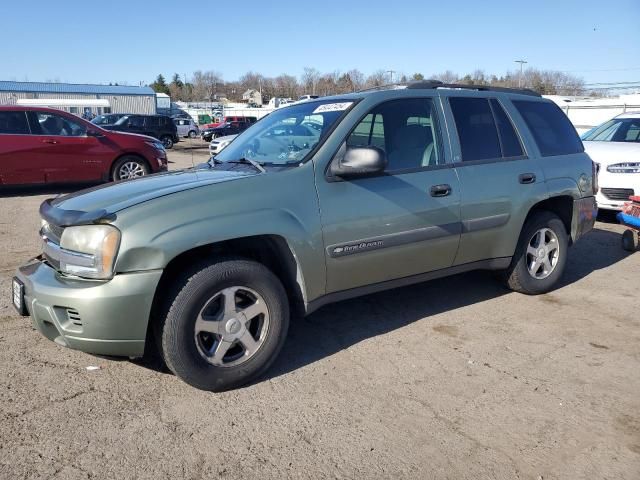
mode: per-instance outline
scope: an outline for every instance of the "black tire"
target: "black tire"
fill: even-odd
[[[523,227],[511,265],[505,273],[506,284],[511,290],[530,295],[535,295],[545,293],[553,289],[561,278],[565,268],[568,251],[568,237],[565,225],[557,215],[547,211],[539,211],[532,214]],[[532,241],[535,234],[542,229],[549,229],[555,234],[558,244],[558,255],[555,265],[550,274],[544,278],[535,278],[529,271],[527,263],[527,249]]]
[[[166,149],[172,149],[174,145],[174,140],[168,135],[160,137],[160,140],[165,148]]]
[[[195,130],[191,130],[190,132],[189,130],[188,136],[189,138],[194,139],[197,137],[197,134]]]
[[[622,235],[622,246],[625,251],[631,252],[635,252],[638,247],[638,234],[631,229],[627,229]]]
[[[169,369],[177,376],[190,385],[199,389],[217,392],[239,387],[253,380],[266,371],[278,355],[285,341],[289,323],[289,308],[286,293],[279,279],[264,266],[256,262],[242,259],[230,259],[212,263],[204,263],[195,267],[174,284],[169,306],[164,323],[161,327],[161,346],[162,354]],[[269,326],[260,346],[255,353],[238,365],[228,366],[218,366],[208,362],[200,353],[195,336],[195,324],[199,313],[216,293],[233,286],[241,286],[249,288],[261,295],[267,308],[269,317]]]
[[[116,181],[128,179],[136,177],[124,176],[127,171],[131,171],[131,168],[123,169],[124,165],[135,165],[140,174],[135,176],[139,177],[144,176],[149,174],[149,167],[146,161],[134,155],[125,155],[117,160],[114,164],[112,169],[111,176],[112,181]]]

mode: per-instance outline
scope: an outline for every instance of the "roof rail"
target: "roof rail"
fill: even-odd
[[[519,94],[540,97],[542,96],[538,93],[529,89],[521,89],[501,87],[497,87],[485,85],[445,83],[437,80],[425,80],[421,81],[411,82],[407,84],[407,89],[435,89],[439,88],[460,89],[466,89],[482,91],[489,91]]]

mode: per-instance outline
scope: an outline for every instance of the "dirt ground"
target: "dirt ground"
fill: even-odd
[[[475,272],[331,305],[293,324],[283,353],[265,377],[245,388],[221,394],[199,392],[172,376],[138,362],[98,358],[59,347],[32,330],[28,319],[17,317],[10,304],[10,278],[18,265],[38,253],[39,203],[63,190],[32,188],[0,192],[0,293],[0,375],[0,478],[11,479],[347,478],[486,479],[640,479],[640,252],[628,255],[620,247],[621,228],[610,218],[572,248],[562,287],[549,294],[532,298],[507,291],[494,282],[490,273]],[[171,169],[206,160],[206,151],[197,139],[191,146],[183,141],[170,153]]]

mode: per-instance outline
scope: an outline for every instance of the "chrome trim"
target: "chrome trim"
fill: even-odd
[[[63,262],[66,264],[70,264],[78,266],[94,268],[96,259],[95,255],[88,254],[67,250],[52,242],[45,236],[43,236],[43,254],[48,258],[59,264]]]

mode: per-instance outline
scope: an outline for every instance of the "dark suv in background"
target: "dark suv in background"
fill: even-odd
[[[160,140],[166,149],[170,149],[180,140],[177,132],[177,128],[171,117],[164,115],[150,115],[130,114],[123,117],[112,125],[105,125],[104,128],[117,131],[140,134],[154,137]]]
[[[116,113],[112,114],[104,114],[96,116],[95,118],[91,120],[91,123],[101,126],[112,125],[114,124],[123,117],[127,115],[126,113]]]

